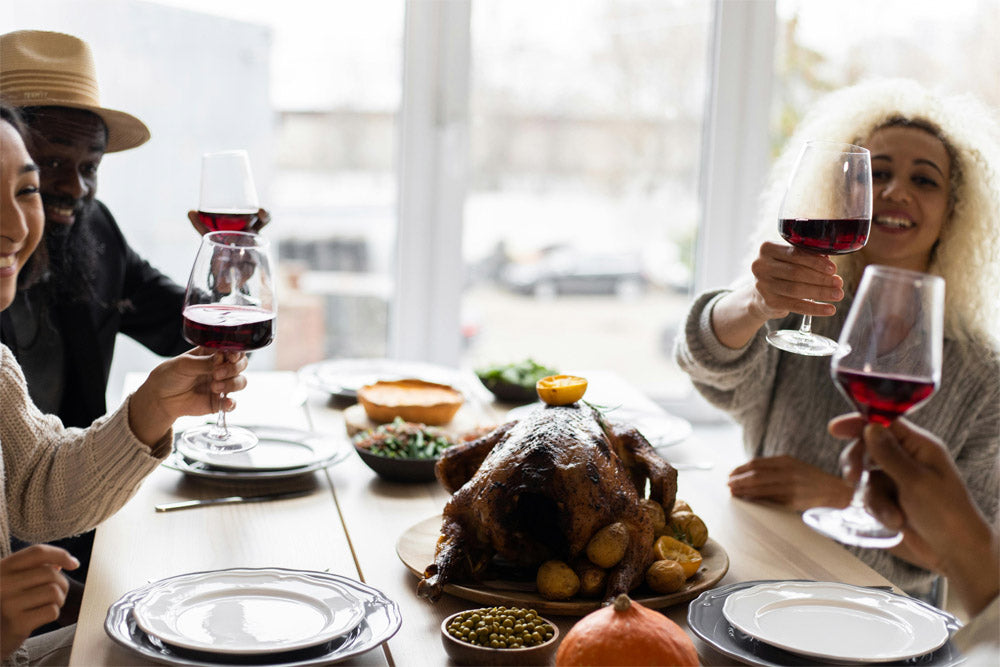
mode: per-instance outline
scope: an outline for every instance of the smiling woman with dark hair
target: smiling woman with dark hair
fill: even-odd
[[[59,547],[40,543],[11,554],[9,541],[12,534],[24,539],[43,541],[80,533],[110,516],[132,496],[143,479],[170,453],[173,440],[172,425],[179,416],[207,414],[216,411],[219,393],[237,391],[245,386],[246,355],[231,353],[208,353],[200,348],[160,364],[118,410],[83,429],[66,429],[57,417],[41,413],[30,400],[20,367],[6,346],[0,344],[0,448],[0,656],[5,664],[36,664],[39,659],[66,661],[75,626],[27,639],[35,629],[58,618],[69,585],[63,573],[79,566],[77,559]],[[5,310],[14,301],[19,277],[42,237],[44,222],[38,169],[27,152],[14,111],[0,105],[0,262],[0,310]]]

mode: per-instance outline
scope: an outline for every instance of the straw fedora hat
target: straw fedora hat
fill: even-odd
[[[65,107],[88,110],[102,118],[108,129],[108,153],[134,148],[146,142],[150,137],[150,132],[144,123],[137,118],[124,112],[102,107],[100,103],[94,59],[89,45],[76,37],[58,32],[23,30],[0,35],[0,99],[13,107]]]

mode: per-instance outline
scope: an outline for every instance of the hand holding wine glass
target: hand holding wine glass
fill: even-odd
[[[243,232],[219,231],[205,235],[191,271],[185,297],[183,334],[191,344],[211,349],[246,351],[261,348],[271,343],[275,334],[276,302],[267,240],[257,235]],[[257,436],[247,429],[227,427],[224,409],[220,410],[216,424],[187,430],[182,436],[188,445],[219,453],[233,453],[249,449],[257,444]]]
[[[866,421],[886,425],[927,400],[939,385],[941,374],[944,298],[944,280],[937,276],[879,265],[870,265],[864,271],[856,298],[848,315],[830,366],[834,382]],[[888,529],[865,510],[864,495],[869,473],[866,468],[861,474],[852,502],[846,509],[814,508],[803,513],[803,520],[816,530],[845,543],[862,546],[887,548],[897,545],[902,537],[897,531]]]
[[[805,251],[827,255],[849,253],[861,249],[867,241],[872,215],[872,189],[870,155],[868,150],[854,145],[819,141],[811,141],[806,143],[798,159],[779,212],[779,233],[790,244]],[[773,346],[792,353],[815,356],[832,355],[837,342],[811,332],[812,315],[804,315],[800,329],[773,331],[766,337]]]
[[[202,235],[215,231],[238,231],[257,232],[270,222],[270,214],[260,207],[248,156],[244,149],[205,153],[202,158],[201,184],[198,210],[189,212],[188,216],[193,226]]]

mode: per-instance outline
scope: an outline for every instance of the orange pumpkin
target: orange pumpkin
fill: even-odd
[[[626,667],[648,665],[698,666],[699,660],[693,642],[678,625],[665,616],[632,600],[622,593],[609,605],[590,613],[575,624],[563,639],[556,654],[556,667],[579,667],[600,665],[611,667]]]

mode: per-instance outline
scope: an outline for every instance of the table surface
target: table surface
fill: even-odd
[[[437,483],[403,484],[382,481],[352,452],[343,462],[312,474],[278,482],[223,482],[188,477],[165,467],[157,468],[127,505],[99,527],[70,665],[83,666],[144,664],[142,657],[116,645],[105,633],[103,625],[109,606],[129,591],[159,579],[188,572],[237,567],[281,567],[333,572],[359,580],[382,591],[399,604],[404,622],[398,633],[381,647],[355,658],[350,664],[442,665],[448,662],[439,638],[439,624],[449,613],[480,605],[446,595],[434,605],[415,596],[416,578],[396,556],[397,538],[417,522],[441,514],[448,495]],[[685,469],[679,473],[679,494],[706,523],[711,536],[728,551],[730,570],[718,585],[761,579],[816,579],[863,585],[886,585],[890,583],[839,545],[807,528],[796,513],[732,498],[725,483],[729,470],[744,460],[738,427],[696,425],[691,436],[681,443],[661,450],[671,462],[712,462],[711,470]],[[248,388],[236,396],[239,404],[229,423],[296,427],[346,437],[342,411],[332,405],[325,394],[301,386],[294,372],[251,373]],[[596,404],[660,411],[657,405],[614,373],[592,372],[587,398]],[[289,488],[313,489],[310,495],[273,502],[203,507],[156,514],[154,505],[165,502],[282,490]],[[485,424],[501,421],[507,406],[480,403],[474,415]],[[732,663],[699,640],[690,630],[704,665]],[[686,629],[687,603],[663,611]],[[553,617],[565,634],[577,618]],[[133,387],[142,379],[131,375],[126,387]],[[178,430],[191,422],[180,420]]]

